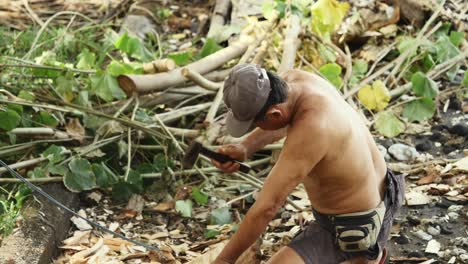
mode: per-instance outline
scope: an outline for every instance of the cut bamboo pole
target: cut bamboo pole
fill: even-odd
[[[127,94],[131,94],[134,92],[141,94],[164,90],[170,87],[180,86],[186,81],[182,73],[182,69],[177,68],[169,72],[146,75],[120,75],[118,78],[119,85]],[[243,54],[253,40],[250,36],[242,36],[239,41],[217,52],[207,56],[193,63],[189,64],[186,68],[193,70],[203,75],[220,67],[229,60],[236,58]]]
[[[215,91],[219,90],[222,84],[213,82],[205,78],[197,72],[188,68],[183,68],[181,71],[183,76],[188,79],[192,81],[202,87],[209,90],[214,91]]]

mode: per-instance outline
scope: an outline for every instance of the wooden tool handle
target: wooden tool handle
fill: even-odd
[[[207,157],[215,160],[222,163],[229,162],[235,162],[239,164],[240,166],[239,170],[242,172],[247,173],[251,170],[251,167],[247,164],[240,161],[234,159],[228,156],[211,150],[204,147],[203,146],[200,153]]]

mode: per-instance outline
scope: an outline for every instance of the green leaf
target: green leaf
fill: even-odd
[[[96,177],[96,185],[102,188],[106,188],[117,183],[118,183],[118,177],[113,173],[103,164],[98,164],[94,163],[93,165],[92,163],[92,170]]]
[[[191,217],[192,213],[192,208],[193,204],[191,200],[178,200],[177,202],[176,200],[175,210],[180,213],[183,217]]]
[[[364,77],[368,70],[368,63],[360,58],[353,63],[352,70],[352,74],[350,78],[350,85],[353,86],[358,84],[360,80]]]
[[[434,98],[436,97],[439,91],[438,90],[437,84],[425,74],[421,72],[417,72],[412,75],[411,81],[412,83],[412,87],[414,94],[421,97]]]
[[[422,98],[411,102],[406,105],[403,111],[403,117],[407,118],[410,122],[416,121],[421,122],[430,119],[434,115],[435,111],[435,104],[431,98]]]
[[[129,36],[127,32],[124,32],[117,40],[114,45],[118,49],[126,53],[132,57],[139,60],[143,62],[147,62],[153,60],[153,56],[149,50],[141,43],[140,39],[139,39],[135,37]]]
[[[216,41],[212,38],[207,38],[205,43],[200,52],[197,56],[199,59],[203,58],[216,52],[221,49],[222,49],[222,47],[216,43]]]
[[[262,13],[264,18],[268,20],[272,20],[277,12],[276,8],[275,10],[276,3],[273,1],[264,1],[262,5]]]
[[[465,70],[464,74],[464,78],[463,79],[462,84],[464,87],[468,87],[468,70]]]
[[[77,57],[78,58],[78,62],[76,66],[79,69],[93,69],[95,66],[96,61],[96,57],[94,53],[90,52],[89,50],[85,48]]]
[[[387,137],[394,137],[400,134],[405,130],[405,126],[403,122],[400,121],[393,113],[389,111],[384,111],[386,112],[381,112],[377,114],[374,126],[379,133]]]
[[[435,66],[435,62],[432,55],[430,53],[426,53],[423,58],[422,61],[422,63],[426,71],[427,71],[431,69]]]
[[[375,110],[380,111],[384,109],[388,104],[391,98],[390,94],[384,83],[380,80],[376,80],[372,85],[366,85],[360,89],[358,93],[358,97],[362,104],[369,110]]]
[[[19,125],[21,120],[21,116],[15,111],[10,109],[6,109],[5,111],[0,110],[0,121],[1,119],[0,125],[0,129],[4,130],[9,131],[15,128]]]
[[[401,38],[399,43],[398,44],[397,48],[400,54],[402,54],[416,45],[416,39],[411,37],[406,37],[406,36]],[[410,54],[410,56],[414,56],[416,54],[417,50],[413,51],[413,54]]]
[[[47,177],[46,173],[44,169],[45,168],[39,167],[35,167],[34,170],[28,172],[28,174],[27,174],[29,178],[37,179],[38,178],[43,178]]]
[[[200,205],[204,205],[208,202],[209,196],[201,191],[198,187],[193,187],[192,190],[192,197],[196,202],[196,203]]]
[[[92,85],[95,92],[99,97],[108,102],[112,101],[114,98],[119,100],[126,98],[126,95],[119,86],[116,78],[107,73],[98,73],[92,77],[91,76]]]
[[[65,165],[61,165],[53,164],[49,163],[46,167],[46,169],[50,174],[64,176],[68,173],[68,169]]]
[[[116,184],[112,186],[112,199],[115,201],[120,202],[124,202],[128,200],[134,193],[138,193],[138,192],[137,188],[133,185],[129,183],[122,181],[121,181]]]
[[[336,61],[336,56],[333,50],[329,47],[320,43],[319,42],[318,47],[319,53],[326,63],[330,62],[332,63]]]
[[[459,49],[454,45],[452,43],[448,37],[446,36],[442,36],[440,37],[439,37],[436,43],[435,42],[437,57],[436,55],[438,63],[442,63],[456,56],[460,53]]]
[[[229,224],[232,222],[231,215],[231,214],[228,207],[221,207],[223,208],[218,208],[212,211],[211,214],[210,220],[210,224],[216,225],[220,225]]]
[[[342,69],[341,68],[338,64],[334,63],[329,63],[324,65],[319,68],[319,72],[329,81],[338,89],[340,89],[342,84],[342,80],[340,76],[341,74]]]
[[[49,113],[44,111],[40,111],[38,115],[35,116],[34,121],[40,124],[51,127],[56,127],[59,123],[58,119],[52,114]]]
[[[74,98],[75,94],[74,90],[75,82],[73,78],[71,77],[60,76],[55,80],[56,84],[57,92],[64,98],[66,102],[72,102]]]
[[[46,158],[52,163],[57,163],[65,159],[64,158],[63,154],[66,150],[63,146],[51,145],[42,153],[42,156]]]
[[[77,158],[70,161],[69,166],[70,172],[67,173],[64,178],[64,184],[70,191],[75,192],[79,192],[85,190],[90,190],[96,187],[96,178],[92,170],[91,164],[88,160],[84,159]]]
[[[139,193],[143,191],[143,179],[138,171],[134,170],[131,169],[130,171],[126,182],[130,184],[135,187],[134,188],[135,192]]]
[[[211,229],[207,229],[204,231],[204,235],[205,239],[209,239],[214,238],[221,234],[222,233],[217,230]]]
[[[317,34],[324,37],[328,38],[342,22],[350,6],[348,2],[339,2],[336,0],[319,0],[313,4],[311,8],[312,16],[312,30]]]
[[[111,75],[115,77],[126,74],[143,74],[143,69],[141,64],[135,63],[120,63],[116,61],[112,61],[107,67],[107,72]]]
[[[459,47],[463,41],[465,37],[464,34],[464,32],[452,31],[449,38],[451,42],[454,46]]]
[[[177,66],[182,66],[186,65],[191,62],[191,60],[193,57],[193,52],[191,51],[187,51],[185,52],[181,52],[168,54],[168,58],[173,59]]]
[[[19,98],[24,99],[29,101],[33,101],[35,100],[35,96],[34,94],[30,92],[25,90],[21,90],[18,95]]]
[[[22,115],[24,111],[23,107],[22,105],[12,104],[8,104],[7,108],[12,110],[19,114],[20,115]]]

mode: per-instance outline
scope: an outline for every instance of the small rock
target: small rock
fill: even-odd
[[[442,225],[440,226],[441,232],[441,234],[448,235],[454,234],[453,233],[453,232],[451,228],[451,227],[446,226]]]
[[[392,145],[388,150],[391,155],[396,159],[400,161],[411,161],[416,159],[420,155],[419,154],[415,148],[399,143]]]
[[[449,217],[450,221],[453,221],[454,222],[458,220],[459,216],[459,214],[455,212],[450,212],[447,214]]]
[[[377,145],[378,148],[381,154],[385,159],[385,160],[389,160],[390,156],[388,154],[387,149],[383,146],[379,144],[380,145]]]
[[[452,251],[453,255],[457,256],[462,254],[466,254],[467,252],[467,251],[461,248],[455,247]]]
[[[434,143],[435,147],[441,147],[441,143],[440,142],[436,142]]]
[[[468,137],[468,126],[463,124],[460,124],[460,123],[453,126],[448,129],[451,134],[460,135],[458,136]]]
[[[421,224],[421,220],[415,217],[411,216],[407,216],[407,219],[410,224],[415,226]]]
[[[421,152],[425,152],[431,149],[432,149],[432,143],[431,141],[427,139],[424,139],[420,141],[416,144],[416,150]]]
[[[429,241],[425,250],[426,254],[427,253],[437,254],[440,250],[441,248],[441,244],[437,241],[433,239]]]
[[[454,264],[456,260],[456,258],[454,255],[451,259],[450,257],[450,261],[449,259],[448,264]]]
[[[468,254],[461,254],[459,257],[462,262],[464,263],[468,263]]]
[[[440,235],[441,231],[439,226],[433,227],[434,226],[429,226],[427,229],[427,233],[428,233],[433,236],[437,236]]]
[[[424,205],[429,203],[430,201],[429,197],[425,194],[414,191],[411,191],[405,195],[407,205],[409,206],[420,205]]]
[[[459,150],[455,150],[453,151],[448,154],[447,153],[447,158],[452,159],[456,159],[460,156],[459,154]]]
[[[448,207],[448,212],[457,212],[461,210],[462,208],[463,210],[463,205],[452,205]]]
[[[396,243],[401,245],[408,244],[409,242],[409,238],[403,234],[400,233],[399,236],[394,239]]]
[[[414,232],[414,235],[419,238],[423,240],[424,240],[428,241],[432,239],[432,236],[422,230],[418,230],[417,232]]]
[[[468,246],[468,238],[462,237],[457,237],[455,238],[450,240],[451,243],[455,246],[464,247]]]

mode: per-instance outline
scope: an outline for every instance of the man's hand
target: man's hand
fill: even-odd
[[[244,161],[247,157],[247,149],[244,145],[240,144],[229,144],[220,147],[217,152],[224,154],[232,158],[240,161]],[[218,161],[212,160],[213,164],[218,168],[222,170],[223,172],[230,173],[238,171],[240,166],[238,163],[232,162],[219,163]]]

